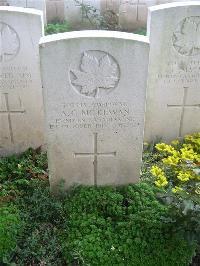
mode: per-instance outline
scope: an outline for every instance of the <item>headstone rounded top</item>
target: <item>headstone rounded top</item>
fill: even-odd
[[[41,47],[46,43],[49,43],[64,40],[68,39],[83,38],[111,38],[129,40],[143,42],[149,43],[148,37],[141,35],[123,32],[116,31],[96,30],[87,30],[85,31],[77,31],[62,33],[45,36],[40,39],[40,43]]]
[[[162,4],[157,5],[149,7],[148,10],[149,8],[150,12],[155,11],[159,11],[159,10],[174,8],[179,7],[183,6],[182,7],[186,6],[184,7],[195,6],[200,6],[200,1],[190,1],[186,2],[177,2]]]
[[[42,11],[31,8],[16,7],[12,6],[0,6],[0,12],[15,12],[29,14],[42,16],[43,14],[43,12]]]

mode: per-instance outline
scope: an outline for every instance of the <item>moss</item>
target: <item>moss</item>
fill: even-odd
[[[0,262],[6,261],[8,257],[10,257],[12,252],[15,250],[17,243],[18,236],[20,233],[22,226],[22,222],[20,218],[19,211],[17,208],[12,205],[8,206],[4,206],[0,208]]]

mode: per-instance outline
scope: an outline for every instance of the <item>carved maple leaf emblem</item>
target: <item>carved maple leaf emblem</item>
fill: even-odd
[[[99,89],[110,89],[115,87],[116,83],[119,79],[117,73],[117,65],[116,63],[112,63],[109,57],[109,55],[105,55],[98,60],[96,57],[91,55],[86,52],[83,55],[81,63],[80,68],[81,71],[77,70],[71,70],[76,79],[72,81],[72,84],[81,87],[81,89],[80,93],[85,95],[88,96],[97,96]]]
[[[0,23],[0,62],[5,61],[10,58],[14,56],[17,52],[19,45],[19,43],[17,35],[9,26],[3,23]]]
[[[200,19],[197,17],[193,17],[197,19],[196,20],[192,20],[192,18],[186,18],[183,22],[180,31],[174,33],[174,45],[179,48],[178,49],[179,53],[180,53],[184,55],[193,55],[197,53],[197,49],[198,51],[200,48]]]

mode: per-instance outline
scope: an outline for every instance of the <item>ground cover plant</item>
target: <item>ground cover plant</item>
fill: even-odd
[[[45,27],[45,35],[49,35],[53,34],[62,33],[70,31],[70,26],[68,22],[66,21],[52,21],[52,22],[47,24]]]
[[[198,249],[199,241],[199,177],[200,133],[188,136],[181,142],[175,141],[171,145],[162,143],[148,146],[145,151],[144,156],[141,183],[134,185],[124,186],[115,188],[111,187],[74,187],[68,193],[62,192],[59,197],[52,195],[49,189],[46,154],[39,149],[35,150],[30,149],[22,155],[3,158],[0,161],[0,265],[129,265],[138,266],[147,265],[151,266],[188,265]],[[193,265],[200,265],[198,256],[193,260]]]

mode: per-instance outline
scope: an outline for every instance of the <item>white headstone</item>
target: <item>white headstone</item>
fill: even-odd
[[[18,153],[23,151],[30,147],[34,147],[35,148],[43,144],[43,115],[42,92],[39,68],[39,54],[38,43],[40,38],[43,34],[42,12],[31,9],[27,9],[15,7],[0,7],[0,156],[14,153]]]
[[[39,10],[41,10],[43,13],[43,17],[45,24],[46,22],[46,4],[45,0],[4,0],[6,1],[8,6],[22,7],[27,8],[33,8]]]
[[[96,15],[100,15],[100,0],[66,0],[64,1],[65,9],[65,17],[66,21],[69,21],[70,25],[73,29],[95,29],[98,22],[95,18],[96,18]]]
[[[185,134],[200,131],[200,87],[199,89],[200,80],[200,3],[194,2],[188,3],[175,3],[162,5],[150,8],[149,18],[148,33],[150,37],[150,53],[148,86],[147,97],[146,122],[145,135],[145,140],[155,140],[156,136],[165,140],[170,140],[183,137]]]
[[[46,23],[46,1],[44,0],[26,0],[26,8],[34,8],[38,10],[41,10],[43,13],[43,18],[45,25]]]
[[[61,22],[65,20],[65,0],[46,0],[46,6],[47,22],[51,23],[52,22]],[[69,20],[70,24],[71,26],[71,22]],[[71,0],[69,0],[70,3]]]
[[[99,185],[108,184],[121,184],[132,183],[139,180],[143,138],[145,96],[149,46],[146,37],[126,33],[102,31],[82,31],[48,36],[41,39],[40,44],[41,67],[44,92],[48,146],[48,154],[51,185],[54,187],[63,178],[66,182],[66,187],[76,184],[95,184]]]

